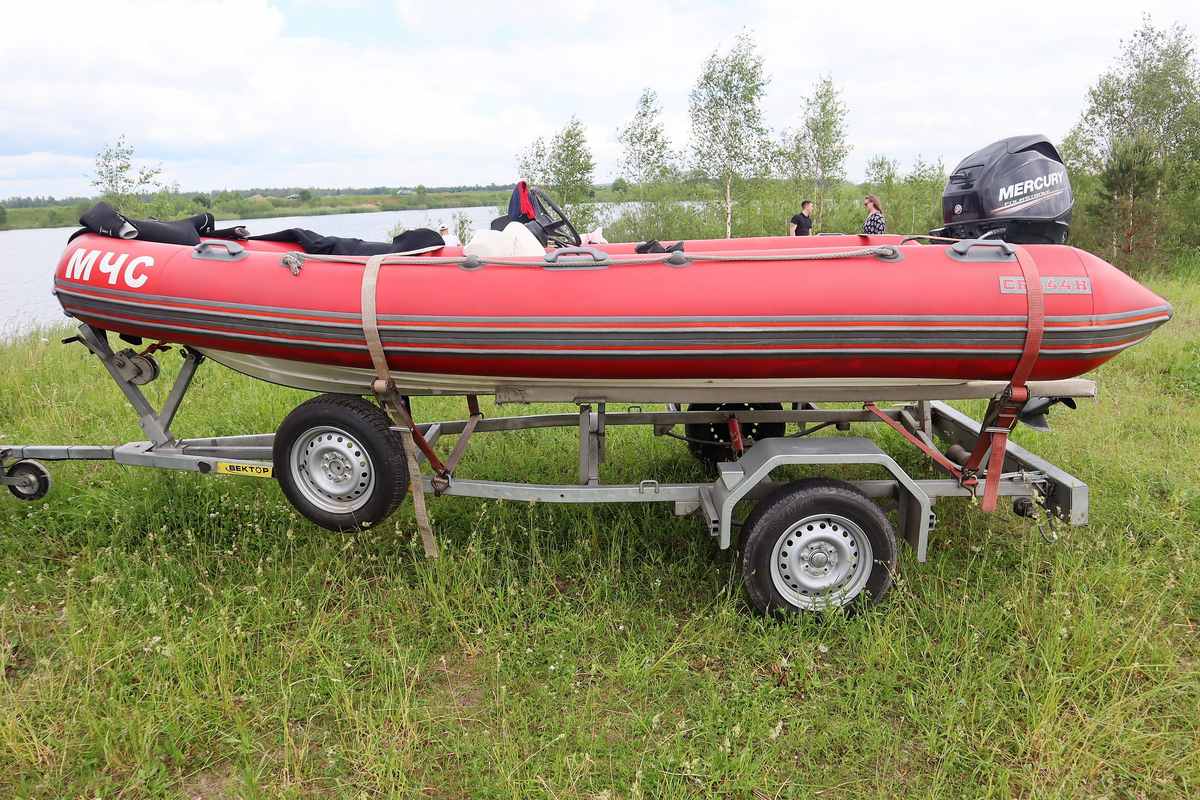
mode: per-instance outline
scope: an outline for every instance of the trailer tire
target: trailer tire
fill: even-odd
[[[897,542],[892,526],[878,505],[848,482],[821,478],[790,482],[777,489],[757,504],[743,526],[741,555],[744,584],[752,606],[762,614],[772,615],[839,608],[849,615],[881,601],[891,587],[897,566]]]
[[[294,409],[278,428],[273,445],[274,472],[285,496],[298,512],[321,527],[340,532],[359,529],[380,523],[390,515],[405,497],[410,479],[401,436],[391,429],[391,421],[381,409],[360,397],[326,394],[309,400]]]

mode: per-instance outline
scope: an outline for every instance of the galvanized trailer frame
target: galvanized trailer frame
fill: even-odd
[[[419,441],[432,445],[443,437],[459,436],[449,471],[413,479],[413,489],[438,495],[555,503],[670,503],[677,515],[697,513],[722,549],[730,547],[738,502],[764,492],[775,469],[789,465],[829,466],[866,464],[879,470],[880,478],[847,482],[871,498],[894,501],[902,537],[913,547],[918,561],[926,561],[935,501],[941,498],[982,496],[983,483],[964,483],[939,464],[946,478],[914,479],[873,440],[859,436],[809,436],[817,426],[847,431],[851,424],[893,422],[931,449],[939,438],[948,446],[970,447],[981,435],[981,424],[940,400],[921,399],[882,409],[818,408],[812,400],[849,399],[845,389],[836,388],[813,399],[774,398],[791,404],[783,410],[690,411],[668,405],[667,411],[607,411],[607,399],[575,397],[578,413],[482,418],[470,397],[471,418],[414,425]],[[83,325],[70,341],[79,341],[99,358],[136,413],[148,440],[115,445],[0,445],[0,482],[25,499],[37,499],[49,489],[49,474],[37,461],[110,460],[118,464],[219,474],[272,475],[274,433],[198,438],[176,438],[170,427],[204,355],[184,347],[184,363],[161,409],[155,410],[139,388],[159,374],[148,352],[113,351],[106,332]],[[735,443],[739,424],[782,422],[800,426],[794,434],[755,441],[734,459],[717,464],[717,477],[712,482],[664,483],[648,478],[632,484],[604,484],[600,472],[607,455],[606,432],[610,426],[651,426],[657,435],[673,435],[676,427],[693,423],[729,424]],[[541,484],[464,478],[453,472],[472,434],[565,427],[578,428],[578,478],[576,484]],[[1014,510],[1028,517],[1043,507],[1050,517],[1077,526],[1088,522],[1088,488],[1082,481],[1008,440],[998,495],[1014,499]],[[1034,394],[1058,397],[1095,396],[1094,382],[1075,380],[1030,384]],[[958,390],[954,396],[987,397],[987,386],[971,391]]]

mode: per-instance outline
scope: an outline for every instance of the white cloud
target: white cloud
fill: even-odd
[[[904,4],[811,6],[796,3],[616,2],[528,0],[518,4],[352,0],[140,2],[18,4],[6,9],[0,57],[0,194],[84,193],[92,154],[124,132],[142,157],[165,164],[167,175],[187,188],[288,185],[452,184],[512,180],[516,154],[532,136],[551,134],[574,113],[585,123],[603,177],[611,174],[618,153],[614,135],[645,85],[659,91],[670,136],[678,147],[687,136],[687,94],[703,59],[745,26],[755,33],[772,79],[766,107],[773,126],[793,125],[809,85],[821,73],[832,73],[850,109],[851,175],[877,151],[909,163],[916,154],[952,162],[1001,135],[1039,131],[1059,138],[1078,115],[1087,87],[1116,54],[1120,39],[1137,26],[1141,9],[1066,2],[1033,9]],[[1200,33],[1200,11],[1152,1],[1146,7],[1161,25],[1179,18]]]

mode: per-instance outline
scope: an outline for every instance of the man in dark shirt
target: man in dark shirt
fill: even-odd
[[[811,215],[812,214],[813,204],[811,200],[804,200],[801,205],[801,212],[793,216],[790,221],[788,230],[790,235],[801,236],[810,236],[813,223]]]

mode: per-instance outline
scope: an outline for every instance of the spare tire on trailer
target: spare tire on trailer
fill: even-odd
[[[693,456],[710,468],[718,462],[732,460],[736,457],[731,446],[728,424],[723,423],[690,423],[685,425],[685,435],[688,440],[689,449]],[[778,411],[784,409],[780,403],[724,403],[720,404],[692,403],[687,406],[687,411],[718,411],[733,414],[739,411]],[[786,424],[782,422],[742,422],[743,436],[753,442],[768,438],[783,437],[786,432]]]
[[[753,607],[764,615],[838,608],[850,614],[882,600],[892,584],[898,561],[896,538],[892,526],[878,505],[847,481],[817,478],[786,483],[756,504],[742,529],[742,564],[744,584]]]
[[[335,531],[349,531],[377,524],[387,518],[403,500],[408,487],[409,477],[402,440],[384,411],[360,397],[326,394],[306,401],[289,413],[276,432],[273,449],[274,472],[285,496],[301,514],[320,526]]]

